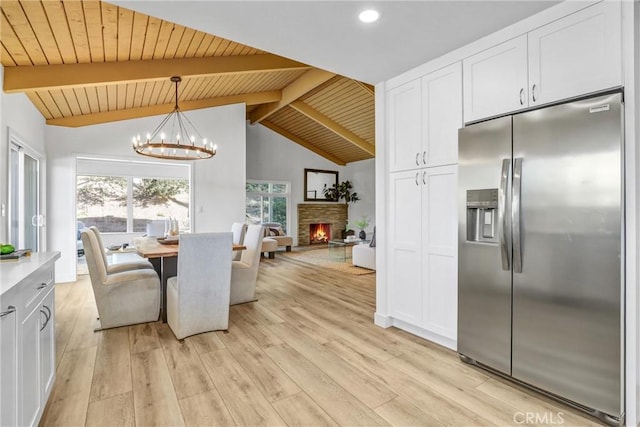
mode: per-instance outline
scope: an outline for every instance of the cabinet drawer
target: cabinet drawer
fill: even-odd
[[[25,312],[30,312],[32,307],[38,304],[41,299],[46,295],[53,286],[54,278],[54,271],[53,266],[36,271],[33,275],[29,276],[21,286],[22,301],[27,310]]]

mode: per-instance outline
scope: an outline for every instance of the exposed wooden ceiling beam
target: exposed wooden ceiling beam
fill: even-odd
[[[334,77],[336,73],[332,73],[319,69],[311,69],[287,86],[282,91],[282,98],[279,102],[260,106],[256,110],[251,113],[251,123],[258,123],[267,118],[273,114],[317,87]]]
[[[264,120],[259,123],[268,128],[290,140],[331,161],[337,164],[342,166],[346,165],[346,162],[331,154],[311,144],[305,140],[282,128],[266,120]]]
[[[4,67],[4,91],[9,93],[36,90],[62,88],[70,86],[83,86],[129,82],[140,80],[162,80],[175,75],[187,77],[222,74],[240,74],[256,72],[303,69],[311,68],[307,65],[272,54],[213,57],[130,61],[51,65]]]
[[[373,95],[375,95],[375,90],[374,86],[371,85],[357,80],[352,80],[370,94]]]
[[[172,111],[174,103],[135,108],[95,113],[47,120],[46,124],[69,127],[77,127],[143,117],[166,114]],[[248,105],[254,105],[275,102],[279,100],[281,96],[281,91],[271,91],[265,92],[245,94],[179,102],[179,106],[182,111],[192,110],[240,103],[244,103]]]
[[[304,102],[298,100],[291,103],[289,106],[322,126],[346,140],[371,155],[375,157],[375,146],[371,144],[362,138],[313,108]]]

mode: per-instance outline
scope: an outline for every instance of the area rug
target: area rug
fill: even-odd
[[[372,270],[351,265],[351,259],[347,259],[347,262],[341,262],[331,258],[328,249],[317,249],[315,250],[299,251],[282,253],[278,252],[277,256],[283,255],[300,261],[349,274],[356,275],[374,274],[376,270]]]

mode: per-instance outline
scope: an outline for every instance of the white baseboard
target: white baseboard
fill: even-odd
[[[393,326],[430,341],[455,351],[457,351],[457,341],[448,337],[443,336],[439,334],[433,332],[400,320],[388,316],[386,318],[391,320]]]
[[[386,315],[382,315],[376,312],[374,315],[374,324],[378,326],[383,328],[387,328],[393,326],[393,320],[390,316]]]

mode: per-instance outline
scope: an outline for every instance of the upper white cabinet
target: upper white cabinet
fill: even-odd
[[[387,92],[387,115],[390,170],[395,171],[406,170],[420,166],[420,156],[422,152],[421,129],[421,101],[420,80],[415,80]]]
[[[458,62],[388,91],[387,96],[387,120],[390,167],[391,172],[457,163],[457,130],[463,125],[462,116],[462,75],[461,64]]]
[[[464,121],[468,122],[614,87],[622,85],[621,58],[621,3],[604,1],[550,23],[528,33],[467,58],[463,62],[464,84]]]
[[[530,105],[542,104],[617,86],[622,82],[621,62],[620,2],[609,2],[605,1],[542,27],[528,34],[529,60]]]
[[[527,37],[524,35],[493,47],[468,58],[463,61],[464,77],[464,121],[469,121],[492,116],[526,107],[528,103],[527,58]]]
[[[428,167],[454,164],[458,163],[458,129],[463,126],[462,110],[462,64],[459,62],[422,77],[421,85],[422,89],[422,136],[423,140],[421,160],[423,165]]]

